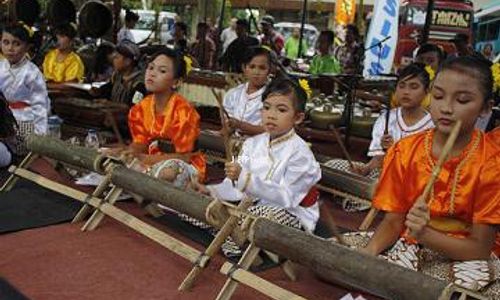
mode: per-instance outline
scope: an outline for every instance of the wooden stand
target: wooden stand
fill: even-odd
[[[231,215],[222,227],[218,232],[214,239],[205,251],[200,258],[204,256],[210,258],[214,256],[217,252],[225,241],[234,230],[237,224],[239,218],[237,216]],[[179,287],[179,290],[184,291],[190,289],[194,283],[196,277],[200,274],[202,270],[202,266],[196,263],[193,268],[190,272],[186,277]],[[251,206],[253,202],[251,198],[245,197],[240,203],[237,208],[240,211],[244,212]]]
[[[256,275],[241,268],[236,265],[227,262],[223,264],[220,270],[221,273],[227,276],[234,281],[244,284],[260,292],[273,299],[280,300],[304,300],[306,299],[276,285]]]

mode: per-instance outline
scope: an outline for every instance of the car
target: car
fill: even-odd
[[[135,10],[133,11],[139,15],[139,20],[136,25],[134,29],[130,30],[133,36],[136,43],[140,43],[144,41],[150,41],[157,40],[155,33],[155,20],[156,12],[153,10]],[[171,34],[177,13],[162,11],[158,13],[158,24],[160,33],[160,37],[158,38],[162,44],[166,44],[166,42],[172,38]]]
[[[319,33],[318,29],[314,26],[310,24],[304,24],[304,36],[307,42],[309,48],[306,53],[306,56],[312,57],[315,53],[315,49],[317,38],[318,40]],[[274,24],[274,28],[284,36],[285,40],[290,37],[294,28],[300,28],[302,23],[282,22]]]

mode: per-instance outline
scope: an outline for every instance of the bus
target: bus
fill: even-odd
[[[473,18],[474,13],[472,2],[468,1],[452,0],[435,0],[432,14],[431,25],[429,31],[429,42],[434,43],[441,46],[446,52],[451,53],[455,52],[454,45],[450,40],[460,33],[464,33],[472,38]],[[427,0],[407,0],[401,4],[399,18],[398,45],[394,61],[394,66],[407,65],[413,60],[414,52],[417,47],[417,39],[422,33],[425,22],[427,11]]]
[[[475,50],[481,53],[486,45],[491,45],[492,49],[492,54],[497,55],[500,51],[500,4],[493,4],[478,10],[475,15],[474,25],[475,31]]]

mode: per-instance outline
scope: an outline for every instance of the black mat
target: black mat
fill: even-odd
[[[0,279],[0,299],[5,300],[28,300],[30,299],[25,296],[7,281],[5,279],[1,278]]]
[[[26,180],[19,180],[12,190],[4,193],[0,193],[0,233],[4,233],[46,226],[70,221],[76,215],[82,204],[75,200],[43,188],[33,183]]]
[[[165,211],[165,215],[158,218],[152,218],[156,221],[166,226],[180,234],[207,248],[212,241],[214,237],[211,233],[206,230],[195,226],[180,219],[176,213]],[[263,263],[258,266],[253,266],[249,269],[254,273],[263,271],[280,265],[273,261],[266,255],[261,253],[261,258],[263,259]],[[331,237],[331,234],[325,225],[318,221],[315,232],[316,235],[326,238]],[[237,264],[239,257],[234,258],[226,258],[232,262]],[[345,230],[339,229],[343,232]]]

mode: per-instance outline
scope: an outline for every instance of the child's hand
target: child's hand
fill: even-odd
[[[363,176],[367,176],[371,171],[370,167],[366,164],[354,164],[352,168],[351,169],[352,172]]]
[[[382,148],[385,150],[389,149],[394,143],[394,140],[392,136],[388,134],[384,135],[383,134],[381,141]]]
[[[424,198],[419,197],[410,210],[406,216],[405,226],[407,227],[410,235],[411,236],[418,240],[425,231],[430,220],[430,212],[427,204]]]
[[[227,126],[232,129],[239,129],[241,126],[241,122],[238,120],[233,118],[229,118],[227,121]]]
[[[241,167],[238,163],[232,162],[230,162],[225,164],[225,172],[227,177],[232,180],[236,180],[238,179],[241,172]]]

